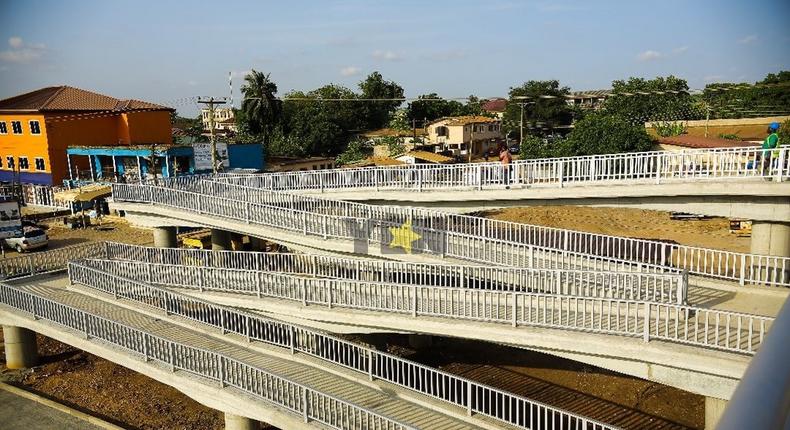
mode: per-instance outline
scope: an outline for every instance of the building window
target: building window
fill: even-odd
[[[45,169],[45,163],[44,159],[40,157],[36,157],[35,160],[35,170],[40,171],[44,171]]]
[[[36,135],[42,134],[41,133],[39,121],[35,120],[30,120],[32,121],[29,121],[30,130],[31,134]]]
[[[7,134],[7,126],[6,122],[2,121],[4,122],[0,122],[0,134]]]
[[[6,157],[8,168],[13,170],[14,168],[14,157],[12,156],[8,156]]]
[[[29,169],[29,165],[28,158],[26,157],[19,157],[19,169],[22,170],[27,170]]]
[[[22,134],[22,126],[20,121],[13,121],[11,122],[12,126],[13,134]]]
[[[2,158],[0,158],[0,168],[2,168],[3,167]]]

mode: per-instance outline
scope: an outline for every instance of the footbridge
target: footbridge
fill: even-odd
[[[790,150],[783,148],[770,166],[761,163],[762,150],[755,148],[728,148],[671,152],[663,151],[515,161],[507,170],[498,163],[483,163],[448,165],[419,165],[361,168],[230,176],[220,179],[229,183],[253,186],[265,189],[328,195],[338,199],[383,204],[435,207],[454,212],[470,212],[510,206],[549,205],[577,205],[626,207],[670,211],[678,210],[715,216],[736,217],[758,221],[790,223],[790,172],[788,168]]]
[[[31,341],[30,331],[41,333],[132,369],[174,387],[198,401],[226,413],[226,429],[252,428],[252,420],[264,421],[285,429],[311,427],[348,429],[503,428],[615,429],[611,425],[552,407],[315,330],[196,298],[166,287],[124,277],[97,267],[107,262],[109,245],[72,248],[68,272],[58,271],[12,279],[0,284],[0,319],[6,331],[6,354],[9,367],[31,365],[35,358],[35,338]],[[94,255],[101,259],[81,259]]]

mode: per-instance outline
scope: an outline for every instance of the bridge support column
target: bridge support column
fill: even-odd
[[[785,257],[790,257],[790,223],[767,222],[759,221],[753,221],[752,226],[751,243],[750,252],[753,254],[767,255]],[[790,279],[790,268],[787,268],[783,278]],[[764,272],[759,274],[761,278],[765,276]],[[767,268],[760,268],[760,270],[767,270]]]
[[[725,408],[727,404],[727,400],[710,397],[705,397],[705,430],[714,430],[724,412]]]
[[[215,229],[211,229],[211,238],[212,250],[231,250],[231,236],[230,232],[223,230]]]
[[[38,360],[38,353],[35,332],[22,327],[3,325],[3,331],[5,348],[6,366],[10,369],[19,369],[28,368],[36,365]]]
[[[431,335],[409,334],[408,337],[408,343],[410,347],[419,350],[431,347],[433,344],[433,339]]]
[[[154,247],[165,248],[177,248],[177,238],[176,231],[175,227],[157,227],[153,229]]]
[[[259,430],[260,426],[258,422],[254,420],[244,417],[232,414],[226,412],[224,415],[225,425],[225,430]]]

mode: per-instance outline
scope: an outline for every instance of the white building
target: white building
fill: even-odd
[[[237,132],[237,127],[235,121],[235,116],[233,110],[229,108],[214,108],[214,127],[215,131],[230,131]],[[210,113],[209,109],[201,109],[201,117],[204,130],[210,131]]]

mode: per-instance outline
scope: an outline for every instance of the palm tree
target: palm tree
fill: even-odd
[[[242,109],[247,117],[250,134],[263,135],[264,145],[268,145],[268,137],[271,132],[279,120],[281,111],[281,101],[276,98],[277,87],[275,83],[270,80],[270,75],[252,69],[245,77],[245,83],[241,89],[244,99],[242,105]]]

